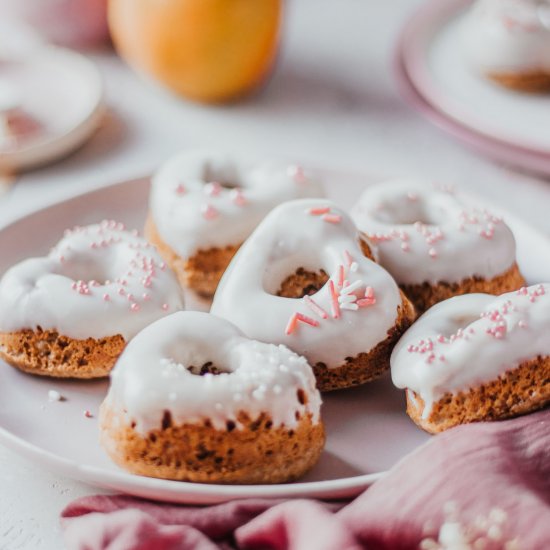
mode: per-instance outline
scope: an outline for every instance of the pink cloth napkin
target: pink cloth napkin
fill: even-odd
[[[458,550],[472,548],[516,550],[550,550],[550,408],[538,413],[505,422],[485,423],[458,427],[435,437],[397,464],[389,473],[353,501],[346,503],[325,503],[307,500],[244,500],[206,507],[193,507],[154,503],[125,496],[95,496],[82,498],[70,504],[62,513],[62,526],[68,550],[207,550],[237,548],[249,549],[336,550],[367,548],[394,550],[420,548],[427,550],[439,548]]]

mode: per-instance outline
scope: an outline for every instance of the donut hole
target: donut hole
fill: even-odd
[[[186,368],[192,374],[200,376],[203,376],[207,374],[215,375],[219,375],[228,372],[216,366],[212,361],[208,361],[199,367],[191,365]]]
[[[414,195],[400,195],[392,197],[391,201],[386,201],[380,204],[370,212],[372,217],[379,222],[390,225],[410,225],[418,222],[427,225],[438,225],[445,221],[445,214],[431,204]]]
[[[237,171],[229,167],[225,166],[224,167],[207,164],[204,168],[201,177],[202,181],[206,184],[215,182],[225,189],[229,190],[242,187],[241,179]]]
[[[318,272],[308,270],[300,266],[294,273],[287,276],[282,282],[279,289],[275,295],[287,298],[300,299],[307,295],[312,295],[319,291],[329,280],[328,274],[321,268]]]
[[[117,277],[112,277],[110,273],[100,265],[87,259],[82,259],[84,260],[72,261],[64,265],[63,266],[60,274],[74,281],[85,281],[87,282],[94,281],[104,286],[108,282],[115,279]]]
[[[473,323],[480,319],[479,313],[476,314],[472,313],[465,313],[458,315],[454,316],[448,320],[447,324],[440,330],[440,334],[446,338],[448,338],[456,333],[460,330],[465,330]]]

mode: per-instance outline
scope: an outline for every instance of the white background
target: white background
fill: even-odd
[[[261,93],[243,102],[226,107],[209,107],[183,102],[136,76],[110,51],[91,54],[104,76],[110,113],[93,140],[71,157],[55,165],[20,177],[10,194],[0,197],[0,227],[26,213],[80,191],[150,172],[160,162],[180,148],[197,145],[239,150],[264,156],[274,155],[295,159],[304,164],[364,172],[376,176],[413,175],[456,184],[490,198],[550,233],[550,183],[498,166],[459,145],[425,121],[401,101],[396,88],[392,66],[393,49],[400,27],[421,0],[392,0],[388,3],[360,0],[297,0],[288,3],[282,51],[269,85]],[[0,446],[0,548],[8,550],[23,549],[61,549],[58,515],[64,505],[74,498],[97,490],[44,471]]]

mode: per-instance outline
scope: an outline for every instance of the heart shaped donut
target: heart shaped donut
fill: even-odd
[[[396,345],[391,358],[392,379],[396,386],[407,390],[407,413],[420,427],[434,434],[462,423],[505,418],[522,414],[541,408],[550,402],[550,286],[540,284],[496,297],[485,294],[473,294],[452,298],[436,305],[419,318]]]
[[[419,313],[438,302],[456,295],[478,292],[498,294],[520,288],[525,282],[516,264],[516,249],[514,236],[502,219],[481,208],[471,207],[451,189],[428,184],[418,181],[397,180],[384,182],[366,189],[352,211],[352,216],[359,229],[368,240],[375,245],[379,261],[393,276]]]
[[[365,256],[356,227],[343,210],[327,200],[308,199],[283,203],[269,214],[240,249],[223,277],[213,302],[212,313],[231,321],[250,337],[262,341],[286,345],[295,352],[306,357],[313,366],[319,389],[325,391],[361,384],[379,376],[389,368],[390,351],[404,329],[413,321],[414,311],[407,299],[402,295],[392,277],[380,266]],[[365,244],[365,252],[371,253]]]
[[[283,346],[270,345],[247,339],[233,324],[209,314],[188,311],[173,314],[144,329],[125,349],[111,375],[111,386],[100,411],[101,443],[114,461],[131,472],[152,477],[210,483],[279,483],[296,479],[316,463],[324,444],[324,429],[320,417],[321,400],[312,371],[306,360]]]
[[[66,231],[64,237],[46,257],[27,259],[8,270],[0,282],[0,357],[19,369],[34,374],[58,377],[91,378],[106,376],[127,342],[139,331],[152,322],[170,313],[184,308],[181,290],[176,278],[150,243],[124,229],[124,225],[111,221],[105,221],[99,224]]]
[[[477,0],[463,20],[461,30],[462,44],[467,60],[475,70],[504,86],[520,91],[537,92],[550,90],[550,2],[546,0]]]
[[[301,167],[271,162],[249,162],[234,159],[224,154],[193,150],[183,152],[165,163],[153,177],[150,199],[150,210],[145,232],[150,241],[154,243],[178,276],[182,284],[207,297],[212,296],[225,269],[238,248],[270,210],[282,202],[297,198],[323,196],[322,188]]]

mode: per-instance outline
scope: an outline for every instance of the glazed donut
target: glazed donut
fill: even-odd
[[[391,359],[391,371],[394,384],[400,388],[406,388],[408,414],[421,428],[432,433],[437,433],[459,424],[484,420],[494,420],[523,414],[545,406],[550,400],[550,285],[536,285],[496,297],[485,294],[474,294],[452,298],[436,305],[423,315],[405,334],[394,349]]]
[[[153,178],[150,199],[150,210],[145,232],[150,241],[156,245],[165,259],[174,270],[183,285],[206,297],[212,296],[223,273],[237,249],[270,210],[284,201],[302,197],[323,196],[322,188],[300,167],[277,164],[273,162],[251,163],[235,160],[226,155],[201,151],[185,151],[165,163]]]
[[[209,483],[279,483],[296,479],[316,464],[324,444],[324,429],[320,417],[320,398],[311,369],[305,360],[284,347],[267,344],[248,339],[230,323],[207,313],[179,312],[160,320],[143,330],[125,349],[111,375],[111,386],[100,411],[101,441],[106,451],[117,464],[133,473],[153,477]]]
[[[546,0],[478,0],[469,11],[462,24],[462,46],[468,61],[476,71],[507,87],[521,91],[537,92],[550,90],[550,2]]]
[[[406,298],[402,295],[393,279],[383,268],[364,256],[357,230],[349,217],[339,208],[327,200],[306,199],[284,203],[270,213],[241,248],[226,271],[214,298],[211,313],[232,321],[248,336],[262,341],[285,345],[297,353],[306,357],[313,366],[319,389],[325,391],[357,385],[378,377],[388,369],[390,351],[402,332],[413,320],[414,310]]]
[[[77,228],[66,232],[64,237],[46,257],[27,259],[8,270],[0,282],[0,357],[12,365],[29,373],[56,377],[93,378],[106,376],[127,342],[141,329],[156,320],[183,307],[180,287],[175,277],[152,246],[136,234],[125,231],[123,225],[112,221],[105,221],[100,224]]]
[[[419,181],[405,181],[398,180],[384,182],[366,189],[352,211],[352,216],[359,229],[368,240],[376,246],[379,261],[392,275],[420,313],[434,304],[452,296],[475,292],[498,294],[520,288],[524,283],[515,260],[515,239],[510,229],[500,218],[481,208],[470,208],[452,189],[432,186]]]

